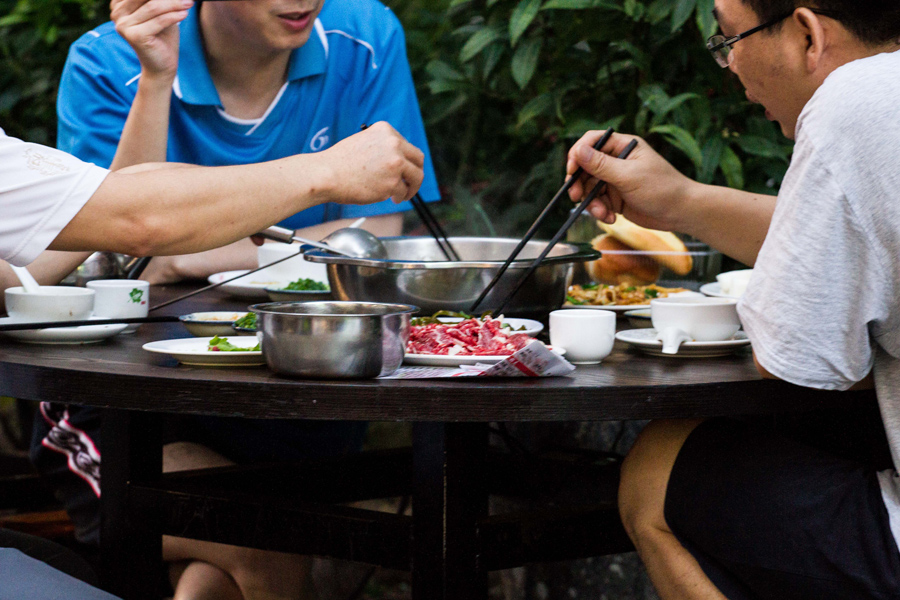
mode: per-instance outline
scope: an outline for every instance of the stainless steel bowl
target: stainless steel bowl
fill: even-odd
[[[518,243],[518,239],[459,237],[449,239],[463,260],[456,262],[446,260],[432,237],[398,237],[382,239],[388,253],[388,260],[375,260],[344,257],[317,250],[305,253],[306,260],[326,264],[332,293],[338,300],[391,302],[418,305],[422,314],[432,314],[440,310],[471,312],[472,304],[494,276]],[[505,309],[506,316],[544,317],[563,304],[575,263],[597,259],[601,254],[583,244],[559,243]],[[478,309],[478,313],[497,308],[530,264],[546,246],[546,241],[530,241]]]
[[[409,335],[410,315],[419,310],[416,306],[367,302],[313,301],[309,302],[278,302],[253,305],[248,308],[258,316],[257,333],[267,365],[277,373],[298,377],[352,379],[377,377],[393,373],[402,362]]]

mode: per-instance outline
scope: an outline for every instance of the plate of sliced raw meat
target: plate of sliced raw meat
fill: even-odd
[[[404,360],[408,364],[435,366],[457,366],[467,364],[489,364],[501,361],[530,343],[541,343],[525,333],[515,333],[504,327],[502,320],[489,318],[482,319],[466,319],[455,322],[432,323],[424,325],[412,326]]]

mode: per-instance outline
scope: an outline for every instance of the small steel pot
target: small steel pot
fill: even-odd
[[[417,306],[368,302],[311,301],[307,302],[278,302],[253,305],[248,308],[258,316],[257,334],[268,366],[277,373],[297,377],[345,379],[373,378],[393,373],[402,363],[409,334],[410,316],[418,310]]]

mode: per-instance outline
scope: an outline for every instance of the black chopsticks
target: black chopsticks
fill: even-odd
[[[460,257],[450,242],[445,232],[436,218],[420,195],[416,193],[411,200],[411,202],[419,217],[431,234],[437,243],[440,249],[448,261],[461,261]]]
[[[474,313],[478,307],[497,283],[524,247],[534,236],[539,228],[571,187],[580,177],[583,173],[583,168],[579,167],[563,185],[529,228],[521,240],[493,278],[473,303],[470,312]],[[613,135],[615,129],[609,128],[594,145],[594,149],[600,151]]]
[[[526,281],[558,242],[581,214],[607,184],[603,181],[599,181],[590,192],[572,212],[567,220],[550,241],[538,257],[533,261],[524,274],[519,279],[515,287],[506,297],[494,313],[499,316],[508,303],[523,286]],[[637,145],[637,140],[633,139],[617,157],[625,160]]]
[[[164,322],[174,322],[179,320],[179,316],[149,316],[147,317],[97,319],[62,321],[36,322],[26,322],[0,325],[0,332],[74,327],[85,326],[115,325],[157,323]]]

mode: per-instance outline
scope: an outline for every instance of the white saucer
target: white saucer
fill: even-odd
[[[698,290],[707,296],[713,297],[730,298],[740,298],[740,296],[726,294],[721,291],[721,284],[718,282],[713,282],[702,285]]]
[[[261,351],[209,351],[209,343],[212,337],[194,337],[157,341],[144,344],[143,349],[147,351],[172,356],[180,362],[187,365],[204,366],[251,366],[264,365],[265,361]],[[252,347],[256,345],[256,339],[235,335],[228,337],[229,341],[238,346]]]
[[[637,348],[649,354],[661,356],[691,358],[725,356],[751,344],[744,331],[738,331],[732,339],[722,341],[686,342],[682,343],[676,355],[662,354],[662,342],[656,340],[657,330],[653,328],[644,328],[620,331],[616,334],[616,338]]]
[[[99,342],[120,333],[130,325],[124,324],[116,324],[112,325],[89,325],[72,327],[31,330],[7,331],[1,333],[6,336],[27,343],[52,344],[82,344]],[[0,325],[8,325],[28,322],[10,317],[0,318]]]
[[[265,300],[269,298],[266,288],[287,286],[289,282],[274,281],[270,280],[266,281],[262,271],[236,280],[222,285],[217,288],[234,297],[239,298],[257,300]],[[208,283],[215,284],[240,275],[249,272],[249,270],[236,270],[217,273],[208,277]],[[262,275],[259,279],[255,277]]]

